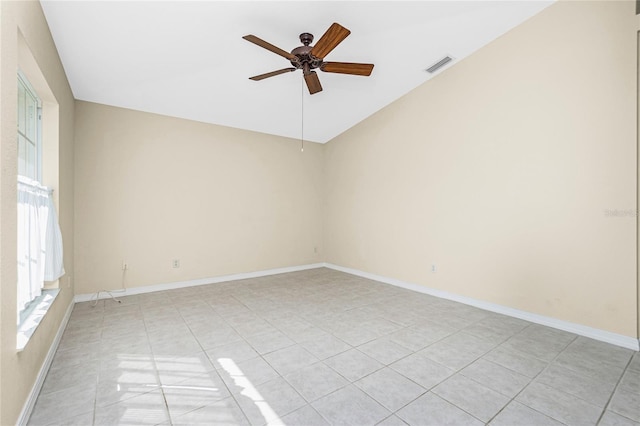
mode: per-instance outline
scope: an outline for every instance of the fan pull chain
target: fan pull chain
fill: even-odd
[[[304,76],[303,74],[301,81],[301,152],[304,152]]]

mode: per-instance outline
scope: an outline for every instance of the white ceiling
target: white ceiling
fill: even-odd
[[[304,140],[325,143],[431,78],[425,69],[446,55],[456,58],[446,69],[548,6],[553,1],[284,1],[280,2],[264,1],[44,1],[42,5],[74,95],[77,99],[299,139],[301,135],[301,115],[304,110]],[[242,39],[244,35],[253,34],[287,51],[300,45],[298,37],[301,32],[311,32],[317,41],[333,21],[351,30],[351,34],[324,59],[330,61],[375,63],[371,77],[365,77],[318,72],[324,91],[314,95],[308,95],[300,70],[256,82],[247,77],[291,66],[286,59]]]

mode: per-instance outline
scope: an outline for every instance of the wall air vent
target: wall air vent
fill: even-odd
[[[445,57],[438,61],[428,68],[427,67],[426,71],[432,74],[453,60],[453,58],[449,56],[445,56]]]

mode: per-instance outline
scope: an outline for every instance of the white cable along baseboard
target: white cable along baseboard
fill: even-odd
[[[583,325],[561,320],[516,309],[443,291],[412,283],[408,283],[392,278],[377,275],[358,270],[328,263],[323,264],[328,268],[388,284],[472,306],[489,311],[525,320],[534,323],[547,326],[608,343],[637,351],[640,350],[640,340],[635,338],[590,327]]]

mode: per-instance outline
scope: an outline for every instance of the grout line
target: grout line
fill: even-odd
[[[547,371],[557,358],[565,352],[568,347],[578,339],[578,335],[574,335],[574,337],[552,360],[548,361],[542,360],[536,357],[533,358],[547,363],[547,365],[529,381],[529,383],[525,386],[515,395],[510,399],[508,403],[491,418],[488,423],[489,423],[496,417],[509,405],[514,401],[520,403],[528,408],[533,410],[545,416],[553,419],[559,422],[564,424],[564,422],[538,410],[523,403],[515,400],[521,394],[542,374]],[[538,324],[533,323],[523,329],[519,334],[528,328]],[[558,389],[557,390],[577,398],[576,396],[563,391]]]
[[[634,355],[632,353],[625,367],[617,381],[615,386],[608,399],[596,423],[597,424],[601,423],[602,418],[606,412],[616,392],[623,378],[627,372],[630,365],[633,359]]]
[[[222,383],[225,388],[238,407],[249,424],[251,423],[250,420],[237,399],[227,384],[224,380],[220,375],[215,365],[211,361],[206,351],[202,345],[199,339],[197,338],[188,322],[185,319],[183,315],[180,311],[180,309],[176,308],[177,311],[193,337],[202,351],[202,353],[206,355],[213,367],[213,371]],[[233,326],[226,321],[221,315],[220,317],[222,321],[223,321],[233,329],[237,332]],[[217,314],[211,305],[208,302],[204,302],[209,306],[213,312]],[[190,412],[206,407],[205,406],[189,411]],[[170,419],[173,425],[173,420],[169,412]],[[177,417],[179,417],[188,413],[183,413]],[[172,305],[175,303],[170,299]],[[238,333],[241,338],[244,337]],[[238,301],[240,303],[244,306],[246,306],[239,301]],[[168,411],[168,404],[167,409]]]
[[[149,338],[149,331],[147,326],[147,322],[141,308],[138,303],[138,308],[140,312],[144,326],[147,341],[151,353],[150,360],[154,369],[154,373],[157,380],[160,392],[164,405],[168,419],[170,424],[173,424],[173,422],[164,391],[157,366],[156,360],[154,352],[153,347]],[[151,389],[148,393],[153,391]]]
[[[101,316],[102,318],[100,324],[100,338],[98,346],[98,367],[95,378],[96,388],[93,400],[94,404],[93,405],[92,425],[96,425],[96,417],[98,405],[98,392],[100,381],[100,374],[102,363],[102,359],[101,355],[102,349],[102,341],[104,330],[104,310]],[[96,305],[93,305],[92,309],[95,308]]]

